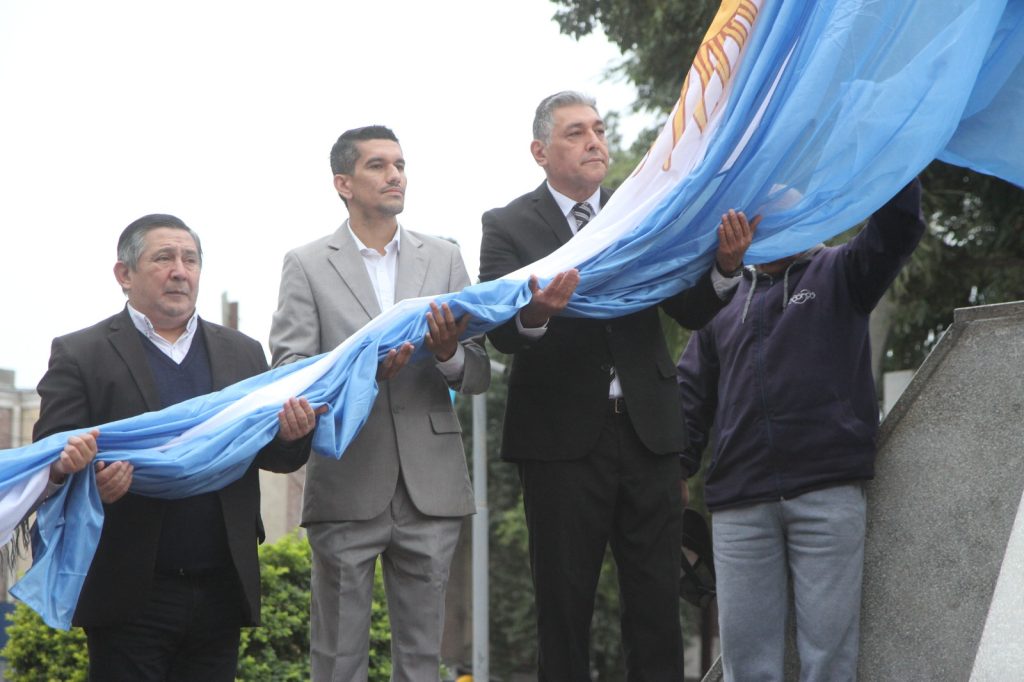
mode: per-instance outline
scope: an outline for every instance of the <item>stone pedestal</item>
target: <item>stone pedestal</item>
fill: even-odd
[[[876,479],[869,487],[869,512],[865,567],[860,680],[968,680],[977,664],[988,669],[997,662],[1000,622],[1015,628],[1018,651],[1024,631],[1024,616],[1013,590],[995,590],[1004,567],[1012,575],[1014,560],[1019,565],[1020,528],[1012,535],[1024,487],[1024,302],[957,310],[953,324],[934,349],[882,425]],[[1022,679],[1024,660],[1018,655],[1014,665],[983,679]],[[980,648],[988,620],[992,631],[989,647]],[[1016,613],[1015,624],[1006,623],[1007,611]]]

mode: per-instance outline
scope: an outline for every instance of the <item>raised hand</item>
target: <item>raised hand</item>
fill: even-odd
[[[744,254],[751,243],[757,225],[761,222],[762,216],[757,214],[749,223],[744,213],[730,209],[728,213],[724,214],[718,229],[719,242],[716,254],[716,261],[720,272],[724,274],[730,274],[742,267]]]

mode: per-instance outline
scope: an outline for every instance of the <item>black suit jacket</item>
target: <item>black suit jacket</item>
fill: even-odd
[[[509,460],[549,460],[582,458],[595,446],[608,405],[610,374],[613,367],[619,378],[632,425],[646,447],[659,455],[682,452],[687,439],[680,414],[674,364],[667,351],[656,306],[626,316],[607,320],[558,317],[550,320],[546,334],[534,343],[519,334],[514,319],[487,334],[496,349],[513,355],[502,442],[502,458]],[[483,215],[480,280],[490,281],[550,254],[573,236],[566,220],[544,182],[536,190]],[[713,289],[709,272],[693,287],[661,303],[661,307],[681,325],[691,328],[701,328],[724,304]],[[602,189],[602,206],[611,193]]]
[[[162,408],[157,389],[145,355],[142,339],[126,310],[86,329],[53,340],[49,367],[38,386],[42,408],[32,436],[36,440],[58,432],[94,426]],[[146,602],[151,586],[166,501],[129,493],[111,505],[104,505],[105,519],[99,544],[86,578],[72,623],[78,626],[104,626],[123,622],[136,616]],[[273,441],[261,450],[243,477],[218,492],[232,559],[241,581],[248,624],[258,625],[260,590],[257,544],[265,538],[260,513],[259,468],[280,472],[295,471],[308,459],[310,438],[288,446]],[[206,341],[214,391],[268,369],[261,344],[234,330],[200,320],[199,329]]]

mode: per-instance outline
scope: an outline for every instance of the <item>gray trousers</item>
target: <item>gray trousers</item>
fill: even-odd
[[[392,680],[396,682],[439,680],[440,650],[444,619],[444,600],[450,565],[461,529],[461,518],[441,518],[424,516],[413,506],[401,478],[391,503],[380,516],[366,521],[313,524],[306,528],[313,555],[311,585],[311,677],[314,682],[364,682],[368,676],[368,658],[373,582],[377,556],[381,557],[392,639]]]
[[[812,491],[791,499],[713,512],[714,550],[724,678],[730,682],[783,681],[785,638],[788,607],[788,583],[792,584],[802,681],[841,682],[856,680],[859,639],[859,621],[863,567],[866,503],[862,485],[858,483]]]

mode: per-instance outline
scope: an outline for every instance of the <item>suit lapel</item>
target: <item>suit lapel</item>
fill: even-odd
[[[428,265],[426,256],[423,252],[423,242],[416,236],[400,227],[401,233],[399,250],[396,267],[395,302],[421,295]]]
[[[329,252],[328,260],[337,273],[370,318],[378,316],[381,312],[380,305],[361,256],[351,235],[346,222],[337,230],[328,243]]]
[[[121,315],[117,316],[111,324],[108,338],[115,350],[127,367],[143,398],[147,411],[153,411],[161,408],[161,402],[142,343],[139,332],[135,327],[126,308]]]
[[[574,236],[566,219],[548,188],[546,182],[540,185],[533,193],[532,200],[535,209],[543,221],[554,233],[560,244],[565,244]]]

